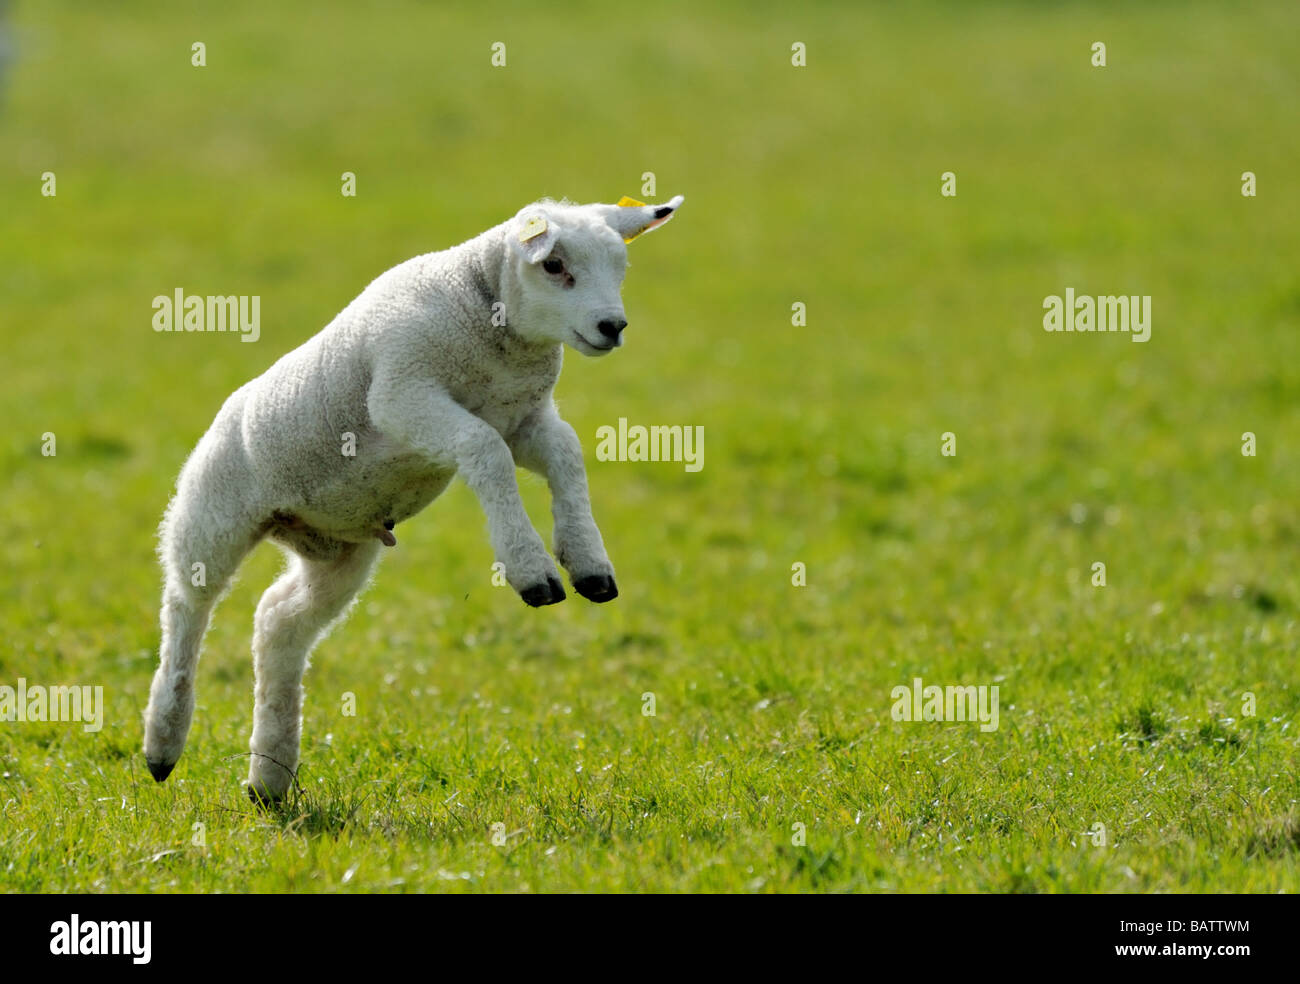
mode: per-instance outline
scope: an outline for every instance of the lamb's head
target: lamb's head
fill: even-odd
[[[627,325],[620,293],[627,265],[626,242],[667,222],[684,200],[679,195],[664,205],[620,204],[576,205],[544,201],[525,207],[506,225],[507,259],[503,276],[503,298],[510,327],[523,339],[540,344],[565,343],[587,356],[601,356],[622,344],[622,331]]]

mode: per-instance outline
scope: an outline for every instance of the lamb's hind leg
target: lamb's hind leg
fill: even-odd
[[[338,544],[335,556],[307,558],[291,552],[288,570],[263,594],[256,611],[253,642],[256,682],[253,732],[250,744],[249,795],[256,801],[272,802],[284,797],[294,779],[298,767],[301,728],[302,680],[311,649],[344,612],[368,578],[380,546],[378,541],[362,544]]]
[[[194,686],[200,647],[213,607],[224,592],[244,556],[260,538],[260,531],[237,515],[223,515],[187,488],[171,502],[164,523],[160,554],[165,582],[160,618],[161,626],[160,663],[152,682],[145,718],[144,752],[150,772],[159,783],[168,777],[183,751],[190,728],[195,703]]]

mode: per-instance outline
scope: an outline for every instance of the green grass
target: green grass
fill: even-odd
[[[1297,695],[1300,516],[1300,267],[1296,245],[1300,7],[1282,1],[1229,10],[1215,4],[777,5],[594,6],[560,17],[544,6],[388,4],[364,15],[314,4],[27,4],[13,12],[18,48],[0,118],[0,324],[5,352],[0,404],[0,682],[103,685],[106,726],[0,723],[0,888],[12,891],[1294,891],[1300,888]],[[216,615],[200,668],[198,709],[187,752],[166,785],[152,783],[140,753],[142,712],[159,642],[153,535],[180,464],[228,393],[318,330],[376,274],[406,257],[464,240],[542,195],[611,201],[639,191],[643,171],[688,200],[676,222],[630,248],[628,348],[597,364],[570,355],[558,398],[586,444],[595,512],[619,575],[619,601],[533,610],[490,582],[491,557],[478,504],[461,484],[408,525],[349,622],[318,648],[307,680],[301,793],[279,814],[255,811],[242,792],[252,708],[251,613],[280,559],[262,546]],[[1041,301],[1065,289],[1153,296],[1152,341],[1043,333]],[[190,293],[261,294],[262,340],[153,333],[149,300],[180,285]],[[705,426],[705,468],[594,461],[595,431],[618,420]],[[1000,686],[1000,728],[892,721],[890,690],[919,676],[928,683]],[[529,512],[549,535],[545,487],[524,478]],[[1108,67],[1089,67],[1092,41],[1108,43]],[[341,172],[358,174],[358,198],[339,195]],[[1244,170],[1258,174],[1259,198],[1239,194]],[[945,170],[958,173],[958,197],[938,195]],[[790,66],[791,42],[808,44],[808,67]],[[207,68],[190,67],[193,41],[207,43]],[[57,198],[39,196],[45,170],[57,173]],[[507,68],[488,64],[496,40],[507,42]],[[790,326],[793,302],[807,303],[808,327]],[[57,434],[58,456],[40,456],[42,433]],[[946,431],[958,435],[955,459],[938,454]],[[1258,456],[1240,455],[1244,431],[1257,434]],[[807,587],[791,586],[792,563],[807,564]],[[1107,564],[1107,587],[1090,585],[1095,561]]]

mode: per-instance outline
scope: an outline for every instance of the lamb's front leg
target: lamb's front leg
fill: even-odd
[[[552,509],[555,522],[554,543],[556,557],[568,572],[576,592],[596,603],[610,601],[618,595],[613,569],[592,514],[581,444],[572,426],[561,418],[553,405],[549,404],[528,416],[510,442],[518,463],[546,478],[552,494]]]
[[[476,495],[488,519],[490,537],[496,559],[504,566],[506,579],[527,604],[535,607],[563,601],[566,596],[556,567],[526,513],[516,480],[514,459],[502,436],[488,423],[466,410],[429,381],[380,373],[373,385],[367,402],[372,421],[383,433],[412,447],[438,465],[454,467]]]

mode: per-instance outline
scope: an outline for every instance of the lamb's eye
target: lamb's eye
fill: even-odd
[[[555,275],[564,272],[564,267],[563,263],[559,258],[552,257],[547,259],[543,263],[543,268],[549,274]]]

